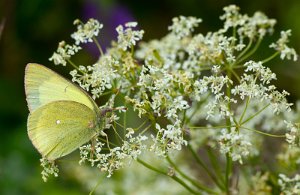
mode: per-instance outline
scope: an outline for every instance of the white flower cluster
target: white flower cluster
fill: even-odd
[[[291,146],[287,144],[284,144],[283,146],[283,150],[277,155],[277,159],[278,159],[280,163],[286,167],[288,167],[291,171],[292,169],[293,168],[298,169],[296,168],[300,167],[300,147],[295,146]]]
[[[274,30],[274,25],[276,24],[276,20],[272,19],[269,19],[267,16],[260,12],[255,12],[253,16],[254,17],[243,16],[245,19],[245,24],[238,28],[238,33],[241,39],[245,37],[250,39],[251,40],[255,39],[257,37],[260,39],[262,39],[267,33],[272,34]]]
[[[116,29],[116,30],[118,34],[117,40],[118,38],[118,48],[122,49],[125,51],[129,48],[134,47],[132,46],[136,45],[136,42],[142,39],[144,32],[143,30],[133,30],[137,25],[137,23],[135,22],[129,22],[125,24],[125,30],[124,27],[121,25],[119,25]]]
[[[259,99],[262,101],[267,101],[267,104],[270,104],[273,108],[274,113],[278,114],[278,113],[291,110],[290,107],[292,104],[287,102],[286,96],[290,94],[285,91],[281,92],[277,91],[275,85],[269,85],[265,86],[264,84],[269,84],[271,80],[276,79],[276,74],[272,73],[270,69],[265,67],[259,62],[257,63],[253,61],[248,61],[250,62],[245,63],[246,68],[245,73],[250,71],[255,73],[253,74],[248,74],[244,73],[240,80],[240,84],[235,86],[231,91],[232,94],[237,95],[243,100],[247,97]],[[259,79],[261,82],[256,81]]]
[[[140,46],[139,50],[136,51],[136,55],[138,59],[145,61],[145,64],[160,67],[163,69],[177,70],[185,66],[187,67],[183,69],[186,71],[192,70],[192,68],[190,69],[186,69],[191,66],[190,65],[186,63],[185,58],[185,48],[183,48],[187,45],[183,43],[183,41],[178,39],[175,35],[170,33],[171,34],[168,34],[160,40],[153,40],[148,43],[141,43]],[[181,64],[182,61],[185,64]]]
[[[166,129],[161,127],[157,122],[156,124],[156,128],[157,132],[156,136],[152,135],[151,135],[153,142],[153,143],[150,147],[150,151],[154,151],[158,156],[164,156],[168,154],[170,152],[174,150],[180,151],[182,148],[182,146],[186,146],[188,141],[184,140],[183,134],[183,130],[181,127],[181,121],[177,120],[178,121],[175,121],[173,125],[170,124],[166,126]]]
[[[201,21],[203,20],[199,18],[191,17],[180,16],[172,19],[173,24],[170,27],[169,25],[169,30],[173,33],[180,39],[191,35],[191,34],[194,30],[195,27],[198,27],[199,23],[203,22]]]
[[[146,113],[148,105],[157,116],[161,116],[164,111],[166,112],[162,115],[172,120],[177,120],[179,111],[185,110],[189,108],[188,102],[184,98],[180,92],[174,91],[177,87],[182,87],[185,93],[188,91],[191,84],[189,84],[191,77],[187,74],[183,72],[178,72],[176,71],[172,72],[153,66],[150,65],[142,67],[142,71],[137,86],[141,87],[141,93],[137,94],[134,99],[127,99],[133,104],[135,109],[139,110],[139,114]],[[151,91],[152,95],[151,99],[144,93],[147,91]]]
[[[281,59],[283,59],[287,58],[288,60],[292,59],[297,62],[298,56],[296,53],[295,49],[289,47],[287,44],[289,41],[289,36],[291,36],[291,30],[286,30],[288,31],[281,31],[281,36],[276,43],[272,43],[270,46],[270,48],[273,48],[281,53],[280,56]]]
[[[244,136],[244,135],[235,130],[231,130],[229,134],[227,129],[222,129],[221,133],[222,133],[219,137],[218,141],[220,148],[220,152],[225,154],[229,154],[233,161],[237,161],[241,164],[243,164],[243,158],[248,157],[250,154],[251,149],[252,145],[250,141],[249,143],[248,136]]]
[[[249,190],[248,194],[255,195],[253,194],[262,195],[271,195],[272,191],[272,188],[270,184],[269,183],[270,177],[270,173],[268,172],[264,173],[258,172],[256,174],[251,177],[251,183],[254,185],[249,186]]]
[[[111,149],[109,148],[109,153],[103,152],[103,147],[106,145],[97,139],[91,144],[87,144],[80,147],[80,153],[81,159],[79,163],[81,164],[87,161],[92,165],[90,166],[95,166],[103,172],[107,172],[109,177],[117,170],[118,170],[126,165],[124,163],[126,159],[129,160],[133,159],[136,160],[138,156],[142,154],[142,151],[146,149],[146,145],[143,143],[148,139],[146,136],[140,135],[133,137],[134,132],[132,128],[128,128],[125,137],[126,138],[123,142],[122,146],[117,146]]]
[[[206,111],[207,115],[206,119],[210,118],[215,116],[215,114],[219,114],[219,117],[223,118],[230,117],[232,114],[230,110],[228,108],[228,103],[236,103],[236,99],[230,98],[224,95],[224,88],[227,87],[232,84],[232,82],[227,76],[219,75],[220,71],[220,66],[213,66],[212,70],[213,74],[213,75],[209,76],[205,76],[201,79],[195,81],[193,86],[194,88],[194,97],[196,101],[200,101],[202,96],[208,93],[214,96],[212,96],[212,97],[206,106]]]
[[[263,84],[269,84],[271,80],[276,80],[276,74],[271,71],[268,67],[264,67],[261,62],[247,61],[244,66],[246,66],[245,72],[247,72],[251,71],[256,73],[256,75]]]
[[[61,65],[65,66],[68,60],[74,55],[81,49],[83,49],[78,44],[83,43],[92,42],[92,38],[98,35],[99,31],[99,30],[104,26],[97,21],[97,20],[93,19],[89,19],[89,20],[86,24],[82,24],[80,20],[76,19],[73,23],[77,25],[77,31],[72,34],[71,37],[75,40],[75,44],[71,45],[65,43],[65,41],[61,41],[58,46],[57,51],[53,53],[53,54],[49,59],[49,60],[54,62],[55,65]]]
[[[61,41],[58,46],[57,51],[53,53],[53,54],[49,59],[49,60],[54,62],[55,65],[61,65],[65,66],[67,62],[66,60],[70,59],[71,57],[72,56],[76,54],[81,48],[80,46],[66,44],[65,41]]]
[[[276,24],[276,20],[272,19],[270,19],[264,14],[260,12],[255,12],[253,16],[251,17],[250,18],[247,14],[243,15],[239,13],[239,9],[240,8],[235,5],[231,5],[224,8],[225,13],[219,18],[224,21],[224,28],[219,31],[221,33],[228,31],[228,29],[232,28],[236,28],[239,36],[240,42],[240,44],[243,44],[244,38],[248,38],[252,40],[257,37],[261,39],[268,33],[272,33],[274,30],[274,25]]]
[[[207,93],[208,91],[215,95],[224,95],[223,92],[224,87],[225,87],[233,82],[226,76],[220,75],[221,76],[215,75],[211,75],[213,76],[205,76],[201,79],[195,81],[194,85],[195,91],[195,99],[198,101],[200,101],[200,96],[203,94]]]
[[[76,43],[72,46],[61,42],[59,48],[50,59],[55,63],[65,65],[68,61],[76,68],[71,73],[73,82],[78,83],[82,88],[91,93],[94,99],[108,95],[109,101],[99,109],[113,108],[116,102],[129,109],[133,108],[139,120],[144,120],[144,124],[152,123],[146,128],[131,128],[126,122],[126,116],[124,113],[124,126],[116,121],[121,118],[117,113],[112,112],[103,117],[103,129],[113,129],[117,139],[116,143],[105,143],[95,140],[91,143],[80,147],[81,163],[87,162],[103,171],[108,173],[109,178],[114,171],[124,167],[126,161],[137,160],[144,151],[153,151],[158,157],[166,157],[171,151],[180,151],[189,143],[197,152],[206,146],[219,149],[221,153],[242,164],[245,158],[259,154],[259,148],[263,142],[263,135],[270,135],[283,129],[285,120],[293,121],[297,118],[295,112],[289,112],[291,105],[286,98],[289,94],[285,91],[279,92],[272,83],[277,77],[264,63],[281,53],[281,59],[297,58],[295,51],[287,46],[290,31],[286,31],[277,42],[270,46],[277,51],[266,60],[254,61],[250,59],[259,46],[265,35],[272,33],[276,21],[267,17],[262,13],[256,12],[252,17],[240,14],[237,6],[232,5],[224,8],[225,14],[220,17],[225,23],[220,31],[192,35],[202,19],[181,16],[173,19],[173,23],[169,28],[170,32],[160,40],[153,40],[148,43],[142,43],[137,51],[134,46],[143,38],[144,30],[134,30],[137,26],[136,22],[127,23],[116,28],[118,34],[117,41],[112,43],[112,47],[107,49],[105,54],[101,53],[98,61],[88,66],[77,66],[70,61],[71,56],[75,54],[80,48],[78,44],[94,41],[101,48],[94,37],[98,34],[103,25],[91,19],[85,24],[78,23],[77,31],[72,36]],[[289,144],[299,146],[300,135],[298,126],[291,122],[286,122],[290,132],[286,133],[286,138]],[[257,175],[257,180],[266,181],[267,175]],[[259,187],[269,189],[265,183]],[[126,132],[119,135],[119,128]],[[273,137],[285,137],[277,134]],[[104,146],[109,149],[104,151]],[[217,160],[223,157],[216,157]],[[48,174],[53,172],[44,172]]]
[[[243,25],[247,19],[243,17],[239,12],[240,8],[238,6],[234,5],[230,5],[223,8],[223,9],[225,13],[221,16],[220,15],[220,19],[225,21],[224,24],[224,29],[226,30],[232,27],[235,27],[239,25]]]
[[[132,159],[136,160],[138,156],[142,154],[142,151],[146,149],[147,147],[144,142],[148,139],[148,137],[144,135],[140,135],[134,136],[134,130],[131,128],[127,128],[126,130],[127,132],[125,136],[127,139],[128,140],[124,140],[122,147],[122,151],[126,154]]]
[[[290,132],[286,133],[286,141],[292,146],[300,147],[300,124],[298,123],[293,123],[286,121],[285,121],[287,128],[289,131]]]
[[[44,181],[45,182],[47,181],[49,176],[51,175],[55,175],[53,176],[58,177],[58,173],[59,171],[58,167],[55,163],[50,161],[45,158],[41,158],[40,160],[42,168],[43,166],[43,171],[41,172],[42,176],[42,178]]]
[[[79,66],[79,70],[74,70],[69,73],[72,75],[72,81],[77,83],[84,89],[88,91],[90,90],[92,94],[94,99],[99,97],[106,89],[111,89],[114,79],[121,77],[116,72],[115,66],[119,66],[119,61],[115,60],[112,56],[108,55],[105,55],[100,58],[98,62],[97,62],[91,66]]]
[[[201,34],[195,35],[188,44],[187,49],[186,49],[189,55],[187,62],[188,62],[195,65],[193,66],[205,66],[215,64],[223,64],[226,62],[224,61],[233,62],[235,61],[235,57],[233,54],[234,50],[240,50],[240,46],[235,47],[231,45],[232,38],[229,38],[221,34],[217,33],[213,33],[209,32],[205,36]],[[226,54],[225,56],[223,55]]]
[[[93,42],[92,38],[96,36],[98,36],[99,32],[103,27],[103,24],[101,24],[96,20],[92,18],[91,18],[84,24],[79,20],[78,19],[74,21],[74,25],[77,25],[77,31],[72,34],[71,37],[75,40],[75,44],[78,45],[81,43]]]
[[[179,87],[186,93],[187,93],[191,86],[190,82],[192,78],[187,73],[175,71],[169,72],[159,67],[147,65],[142,67],[142,71],[137,84],[140,88],[140,92],[133,98],[127,97],[128,101],[132,103],[135,110],[138,110],[139,116],[152,113],[160,117],[164,117],[174,123],[172,124],[168,124],[165,128],[161,128],[159,124],[156,123],[156,128],[157,132],[156,136],[151,136],[154,144],[150,146],[150,150],[155,152],[158,155],[166,155],[169,150],[181,150],[182,146],[188,144],[184,138],[182,129],[180,125],[181,123],[179,113],[189,108],[188,102],[184,98],[180,92],[173,90]],[[151,98],[146,93],[147,91],[151,92]]]
[[[286,125],[283,120],[289,120],[294,121],[297,117],[297,113],[295,112],[282,112],[279,114],[274,114],[274,110],[273,107],[268,105],[268,103],[258,98],[250,98],[248,97],[246,101],[242,104],[239,104],[235,111],[235,118],[239,118],[244,114],[243,120],[244,119],[245,120],[249,118],[251,118],[251,120],[247,120],[247,123],[242,125],[244,126],[251,129],[256,129],[258,126],[261,131],[268,132],[278,133],[282,131],[284,129],[286,129]],[[259,116],[255,117],[251,117],[254,116],[259,112]],[[256,140],[260,139],[257,136]],[[253,145],[256,147],[257,145],[258,144]],[[244,112],[246,108],[246,112],[245,113]]]
[[[283,174],[279,174],[279,176],[278,183],[281,189],[281,192],[285,195],[295,195],[300,194],[300,175],[298,174],[297,174],[292,178],[290,178]]]

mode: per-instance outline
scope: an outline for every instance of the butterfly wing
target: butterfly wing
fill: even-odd
[[[64,78],[58,74],[49,69],[42,65],[31,63],[26,66],[25,75],[25,87],[26,97],[28,105],[30,112],[32,112],[38,108],[46,104],[54,101],[63,100],[68,100],[78,102],[83,104],[90,108],[90,109],[97,110],[97,106],[91,97],[80,88],[73,83]]]
[[[80,103],[72,101],[55,101],[38,108],[33,112],[29,114],[27,125],[28,134],[33,144],[42,155],[49,160],[54,160],[70,153],[88,141],[97,134],[97,120],[95,112],[86,106]]]

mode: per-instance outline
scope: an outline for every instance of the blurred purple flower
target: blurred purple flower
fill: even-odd
[[[105,53],[106,48],[109,47],[112,40],[116,40],[117,34],[115,28],[119,25],[127,22],[136,21],[130,12],[125,6],[121,5],[116,2],[111,6],[110,5],[106,5],[101,1],[85,0],[82,11],[83,15],[83,21],[85,22],[90,18],[94,18],[104,25],[104,28],[100,31],[99,35],[98,40]],[[96,58],[99,56],[99,52],[94,44],[88,44],[84,47]]]

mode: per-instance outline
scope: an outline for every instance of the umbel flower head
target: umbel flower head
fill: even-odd
[[[148,168],[163,174],[164,172],[144,162],[141,158],[142,154],[153,153],[161,160],[169,163],[172,174],[165,174],[187,187],[182,180],[188,178],[170,158],[175,154],[186,155],[186,151],[190,151],[193,158],[184,156],[183,161],[187,166],[197,163],[205,169],[216,186],[213,190],[197,186],[193,179],[187,179],[200,192],[216,194],[228,193],[235,186],[230,186],[230,177],[240,178],[231,165],[239,162],[241,170],[249,159],[263,157],[262,147],[266,137],[285,140],[290,146],[299,147],[299,126],[296,122],[297,113],[292,111],[292,104],[287,101],[288,92],[277,88],[273,83],[277,79],[270,62],[275,57],[296,61],[298,57],[294,49],[287,45],[291,31],[282,31],[279,39],[270,45],[273,54],[267,57],[260,54],[254,60],[252,57],[262,45],[265,37],[273,35],[276,21],[257,11],[251,16],[240,13],[240,9],[233,4],[224,8],[224,14],[219,18],[225,23],[218,31],[205,33],[195,33],[203,19],[183,16],[175,17],[169,27],[169,33],[160,39],[141,42],[145,30],[139,30],[137,22],[129,22],[116,28],[117,38],[104,53],[96,37],[104,26],[92,18],[85,24],[76,19],[77,31],[71,35],[76,43],[70,45],[63,41],[50,59],[57,65],[70,65],[74,68],[70,73],[74,82],[91,94],[95,100],[100,98],[108,101],[99,105],[103,111],[105,123],[104,132],[79,148],[80,152],[80,164],[86,163],[106,173],[109,178],[115,171],[124,167],[134,160]],[[71,58],[81,49],[80,45],[93,41],[99,49],[100,56],[94,63],[87,65],[74,63]],[[258,173],[246,181],[262,180],[265,184],[254,189],[258,191],[262,188],[269,190],[268,175]],[[205,149],[211,161],[216,164],[210,167],[203,164],[201,155]],[[225,171],[221,170],[219,174],[226,173],[219,181],[208,168],[212,167],[217,169],[225,166]],[[289,180],[281,175],[278,181],[284,192]],[[43,173],[43,177],[57,172],[55,166]],[[138,122],[131,124],[130,119]],[[192,188],[186,188],[193,194]]]

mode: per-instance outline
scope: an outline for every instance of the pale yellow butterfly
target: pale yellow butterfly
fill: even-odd
[[[30,112],[27,123],[28,135],[33,144],[43,157],[49,160],[54,160],[70,153],[82,145],[90,140],[100,132],[101,128],[101,113],[96,103],[83,89],[42,65],[31,63],[26,66],[25,75],[25,89],[27,102]]]

